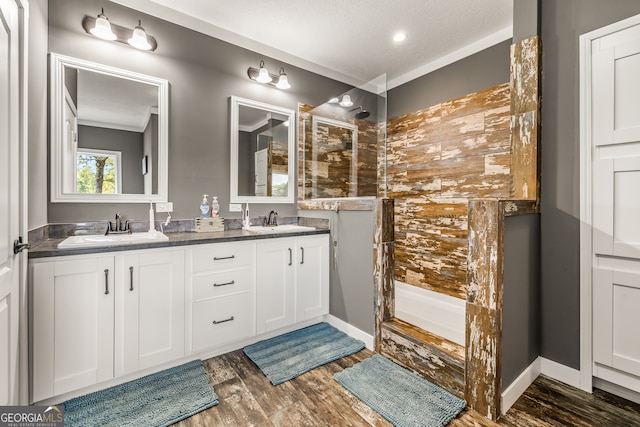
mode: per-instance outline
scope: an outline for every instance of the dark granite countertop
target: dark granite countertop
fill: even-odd
[[[268,239],[329,233],[329,220],[316,218],[292,217],[282,219],[281,224],[295,224],[315,227],[315,230],[292,231],[293,232],[260,234],[242,230],[240,220],[225,220],[225,231],[209,232],[194,232],[193,221],[185,220],[173,221],[164,234],[170,239],[166,241],[156,241],[127,244],[119,244],[89,247],[64,248],[59,250],[58,244],[70,236],[85,234],[104,234],[104,224],[95,222],[72,224],[51,224],[29,233],[29,240],[31,247],[28,253],[29,259],[74,255],[79,255],[110,252],[186,246],[203,244],[250,240]],[[132,223],[132,232],[138,232],[148,230],[148,223]]]
[[[296,236],[323,234],[329,233],[329,229],[321,229],[282,233],[257,234],[240,229],[216,232],[186,232],[164,233],[169,237],[168,241],[149,242],[93,247],[72,248],[58,249],[57,245],[65,238],[49,238],[33,246],[29,251],[29,259],[61,256],[76,255],[110,252],[185,246],[238,241],[280,238]]]

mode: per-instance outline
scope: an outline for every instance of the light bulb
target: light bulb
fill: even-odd
[[[345,107],[349,107],[353,105],[353,103],[349,95],[344,95],[341,102],[340,103],[341,106]]]
[[[283,68],[281,68],[279,78],[276,87],[280,89],[288,89],[292,86],[288,83],[288,78]]]
[[[139,49],[144,50],[150,50],[152,46],[148,42],[146,33],[141,25],[141,21],[139,21],[139,25],[135,27],[131,38],[128,39],[128,43],[132,46]]]
[[[262,83],[268,83],[272,81],[272,79],[268,71],[269,70],[264,67],[264,61],[260,61],[260,67],[258,75],[256,79],[257,82]]]
[[[110,23],[108,19],[104,14],[104,10],[96,17],[95,26],[90,30],[91,34],[102,39],[112,41],[117,39],[117,37],[112,31]]]

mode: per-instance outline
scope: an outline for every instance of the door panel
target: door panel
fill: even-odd
[[[18,219],[20,212],[19,186],[21,174],[19,163],[20,135],[19,130],[21,122],[20,118],[22,110],[18,92],[21,85],[19,56],[20,26],[18,6],[15,1],[0,1],[0,405],[18,404],[19,302],[20,283],[18,274],[19,258],[13,254],[13,242],[19,237],[20,227]]]

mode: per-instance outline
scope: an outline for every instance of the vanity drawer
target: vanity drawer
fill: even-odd
[[[255,334],[254,308],[249,293],[242,293],[193,303],[192,320],[192,351],[198,351],[218,346],[230,342],[250,337]]]
[[[195,301],[237,293],[250,291],[253,280],[253,270],[248,267],[244,268],[193,276],[193,301]]]
[[[205,247],[194,249],[193,254],[193,272],[210,271],[237,268],[252,265],[254,259],[255,247],[255,243],[243,243],[235,244],[226,243],[222,244],[216,244]]]

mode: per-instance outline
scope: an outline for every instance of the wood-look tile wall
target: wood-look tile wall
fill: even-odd
[[[507,197],[511,194],[510,88],[508,83],[405,115],[390,121],[388,129],[387,157],[388,161],[388,195],[395,200],[396,263],[395,270],[396,280],[416,286],[466,300],[467,218],[467,205],[470,198]]]
[[[298,198],[304,200],[323,198],[339,198],[373,196],[377,195],[377,177],[378,137],[376,124],[366,119],[352,119],[349,124],[358,126],[357,137],[354,139],[350,130],[339,126],[338,122],[348,122],[344,117],[323,117],[331,120],[335,120],[335,124],[317,121],[314,134],[313,111],[314,107],[306,104],[299,104],[298,110],[300,119],[298,150],[299,179]],[[354,169],[353,160],[354,151],[356,154],[356,164]],[[357,138],[357,149],[354,150],[354,142]],[[352,176],[355,170],[356,176]]]
[[[540,46],[538,36],[511,46],[511,79],[508,83],[403,116],[390,121],[388,127],[387,164],[389,197],[395,199],[395,278],[406,283],[466,300],[466,345],[457,349],[450,342],[445,346],[427,332],[395,319],[385,320],[376,330],[376,345],[382,353],[457,395],[463,394],[469,406],[493,421],[500,415],[501,377],[504,216],[539,212],[539,68]],[[393,292],[380,288],[375,302],[388,313],[393,313]]]

